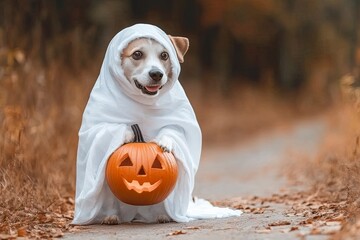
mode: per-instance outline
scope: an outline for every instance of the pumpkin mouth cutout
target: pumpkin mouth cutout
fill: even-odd
[[[159,180],[153,184],[152,184],[149,182],[145,182],[142,184],[141,184],[136,180],[132,180],[131,184],[130,182],[129,182],[125,179],[123,179],[124,182],[126,186],[129,190],[133,190],[138,193],[147,192],[151,192],[153,191],[161,184],[162,180]]]

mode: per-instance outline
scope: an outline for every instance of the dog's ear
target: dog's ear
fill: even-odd
[[[189,42],[188,38],[184,37],[180,37],[168,35],[171,41],[175,48],[179,62],[182,63],[184,62],[184,56],[188,50],[189,46]]]

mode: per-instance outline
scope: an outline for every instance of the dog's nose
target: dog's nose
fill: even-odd
[[[153,70],[149,71],[149,76],[155,81],[160,81],[162,79],[163,75],[163,73],[161,71],[157,70]]]

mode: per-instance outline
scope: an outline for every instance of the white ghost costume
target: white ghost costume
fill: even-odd
[[[82,123],[79,133],[79,141],[77,158],[76,194],[73,224],[92,224],[101,223],[106,216],[117,215],[121,223],[136,220],[147,222],[156,222],[160,216],[167,216],[177,222],[186,222],[196,219],[218,218],[241,215],[241,211],[215,207],[205,200],[199,199],[193,202],[192,197],[195,175],[198,169],[201,151],[201,132],[193,110],[179,81],[180,66],[175,49],[169,38],[162,30],[155,26],[146,24],[138,24],[120,31],[111,41],[106,52],[99,76],[93,88],[83,115]],[[105,171],[108,158],[118,147],[124,144],[125,133],[127,128],[133,124],[138,124],[146,141],[159,140],[164,134],[173,140],[173,152],[178,165],[178,179],[173,191],[163,202],[148,206],[134,206],[123,203],[114,196],[106,182]],[[127,80],[121,67],[121,54],[123,50],[129,43],[138,38],[148,38],[156,40],[168,50],[172,68],[172,74],[168,81],[159,92],[157,96],[148,96],[144,94]]]

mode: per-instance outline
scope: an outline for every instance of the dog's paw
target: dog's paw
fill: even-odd
[[[159,215],[156,219],[157,223],[167,223],[171,222],[171,220],[168,216],[164,215]]]
[[[130,129],[128,127],[125,132],[124,143],[126,143],[133,142],[135,138],[134,132]]]
[[[170,138],[166,136],[163,136],[158,140],[153,141],[158,145],[159,145],[161,149],[165,152],[172,152],[173,150],[173,140]]]
[[[110,225],[116,225],[120,223],[120,221],[118,217],[119,216],[113,215],[105,217],[101,223],[101,224]]]

